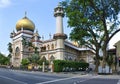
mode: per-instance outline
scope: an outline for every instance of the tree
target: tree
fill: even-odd
[[[1,52],[0,55],[0,64],[4,64],[4,56]]]
[[[0,64],[2,65],[6,65],[10,64],[10,60],[9,57],[7,57],[1,53],[0,54]]]
[[[44,55],[39,61],[38,65],[39,63],[39,65],[43,65],[43,61],[45,64],[45,65],[49,65],[49,61],[47,60],[46,59]]]
[[[34,53],[36,54],[40,53],[38,51],[39,48],[34,46],[30,40],[27,40],[24,36],[22,40],[22,45],[26,47],[27,48],[32,47],[34,49]]]
[[[22,45],[26,47],[33,47],[32,42],[28,40],[24,37],[23,37],[22,41]]]
[[[9,53],[8,57],[11,58],[11,54],[13,50],[12,49],[12,43],[9,42],[8,45],[8,49]]]
[[[31,63],[35,65],[39,63],[40,57],[38,54],[33,54],[32,56],[28,57],[28,59],[30,62]]]
[[[22,59],[21,64],[24,66],[26,66],[31,62],[27,59]]]
[[[72,30],[70,34],[70,39],[73,40],[77,41],[80,45],[86,45],[84,46],[88,47],[94,51],[96,56],[96,70],[98,69],[99,61],[100,54],[99,53],[100,49],[103,53],[103,64],[105,67],[107,55],[107,50],[108,44],[111,39],[116,33],[120,31],[120,28],[118,28],[119,21],[118,16],[120,9],[120,1],[118,0],[66,0],[62,2],[63,8],[64,6],[66,16],[68,19],[68,26],[73,29]],[[110,23],[109,26],[108,28],[108,23]]]
[[[38,47],[34,47],[34,53],[36,54],[40,53],[38,51]]]
[[[27,58],[23,58],[25,59],[22,59],[20,68],[23,69],[27,69],[28,66],[30,62]]]

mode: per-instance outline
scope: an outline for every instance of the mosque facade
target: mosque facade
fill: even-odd
[[[59,59],[60,60],[69,60],[78,61],[83,60],[89,63],[93,62],[93,52],[89,49],[85,47],[79,47],[75,42],[73,43],[66,40],[67,39],[67,35],[64,33],[63,24],[63,20],[64,14],[63,9],[61,5],[58,5],[54,10],[54,16],[56,19],[56,31],[52,38],[45,40],[41,39],[41,36],[40,36],[38,31],[36,30],[35,32],[35,25],[26,15],[16,23],[16,31],[17,32],[13,31],[10,36],[12,40],[12,50],[13,50],[11,54],[12,54],[11,62],[14,67],[19,67],[21,64],[22,59],[26,58],[30,56],[36,52],[36,51],[38,52],[40,57],[42,58],[43,57],[47,60],[51,61]]]

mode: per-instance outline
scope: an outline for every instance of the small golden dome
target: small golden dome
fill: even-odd
[[[74,44],[72,45],[79,46],[78,42],[76,41],[71,42]]]
[[[29,19],[25,16],[25,17],[20,20],[16,23],[16,29],[17,31],[21,30],[22,27],[23,29],[24,30],[29,30],[34,31],[35,27],[34,23]]]

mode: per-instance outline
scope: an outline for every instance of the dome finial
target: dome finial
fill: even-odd
[[[27,15],[27,11],[25,11],[25,18]]]

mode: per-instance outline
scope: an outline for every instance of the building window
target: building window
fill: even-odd
[[[70,56],[69,61],[72,61],[72,58]]]
[[[47,46],[48,50],[50,50],[50,46],[48,44]]]
[[[55,57],[53,55],[50,57],[50,61],[56,60],[55,59]]]
[[[44,62],[46,61],[46,57],[44,55],[41,60]]]
[[[41,52],[47,51],[46,50],[46,46],[42,46],[44,47],[41,47]]]
[[[85,62],[85,60],[84,59],[80,59],[80,62]]]
[[[54,48],[54,44],[51,45],[53,51]]]
[[[15,51],[15,56],[20,56],[20,50],[18,46]]]

